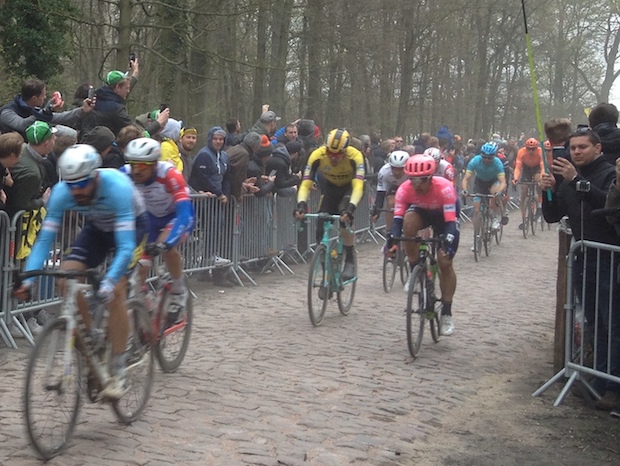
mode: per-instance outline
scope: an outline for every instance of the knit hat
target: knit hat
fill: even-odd
[[[286,143],[286,148],[289,154],[298,153],[300,152],[302,148],[302,144],[298,141],[294,140]]]
[[[264,123],[269,123],[274,122],[281,119],[280,117],[276,116],[275,112],[274,112],[270,110],[268,111],[263,113],[260,118],[260,121]]]
[[[112,86],[117,84],[127,78],[128,74],[117,70],[113,70],[115,71],[111,71],[106,75],[105,82],[107,85]]]
[[[26,129],[26,139],[28,143],[37,145],[42,143],[49,139],[53,134],[57,132],[57,129],[52,127],[47,123],[42,121],[36,121]]]
[[[313,120],[303,119],[301,120],[300,120],[297,126],[298,128],[298,134],[303,137],[307,137],[313,135],[315,126],[315,124]]]
[[[225,138],[226,136],[226,132],[221,128],[218,129],[214,131],[212,136],[219,136]]]
[[[160,132],[160,136],[176,141],[178,140],[180,136],[181,126],[181,122],[173,118],[169,118],[165,126]]]
[[[262,157],[271,155],[273,150],[273,146],[270,141],[267,135],[262,135],[261,138],[260,146],[256,152],[257,156]]]
[[[81,139],[80,143],[90,145],[94,147],[100,154],[113,144],[115,140],[115,136],[113,132],[108,128],[104,126],[95,126],[95,127],[83,135]]]
[[[244,143],[250,148],[254,151],[257,151],[259,147],[260,149],[262,139],[260,135],[258,133],[251,131],[246,134],[243,140]]]

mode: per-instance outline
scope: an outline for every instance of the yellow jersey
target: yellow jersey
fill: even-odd
[[[303,179],[298,192],[298,202],[306,202],[309,196],[310,190],[315,180],[316,172],[320,169],[328,182],[334,185],[341,187],[351,185],[352,189],[350,202],[357,206],[363,195],[365,171],[364,158],[363,154],[358,150],[353,147],[349,146],[344,149],[344,157],[336,166],[332,166],[328,154],[327,146],[321,146],[311,153],[304,171]]]

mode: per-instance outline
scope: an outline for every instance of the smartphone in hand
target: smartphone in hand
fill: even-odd
[[[91,87],[88,91],[88,99],[92,100],[96,95],[96,89],[93,87]]]
[[[160,110],[159,108],[160,113],[167,109],[168,108],[169,108],[168,104],[166,103],[164,103],[160,105]]]

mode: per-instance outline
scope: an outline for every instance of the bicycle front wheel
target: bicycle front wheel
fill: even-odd
[[[441,334],[442,306],[442,302],[439,300],[435,300],[433,308],[429,317],[430,319],[430,326],[431,334],[432,338],[435,343],[439,342]]]
[[[154,348],[156,357],[163,372],[170,373],[176,371],[182,362],[187,351],[190,339],[193,319],[193,299],[188,287],[188,296],[184,309],[175,321],[169,321],[168,315],[167,311],[171,300],[171,294],[167,288],[163,292],[161,303],[156,320],[157,341]]]
[[[529,205],[530,215],[530,223],[532,235],[535,235],[536,230],[537,218],[536,219],[537,205],[536,198],[532,198]]]
[[[530,225],[530,216],[529,197],[528,197],[522,202],[525,202],[525,206],[524,213],[522,217],[522,233],[524,238],[527,239],[529,231]]]
[[[389,258],[384,254],[382,275],[383,281],[383,288],[385,293],[389,293],[391,290],[395,279],[396,271],[398,264],[398,255],[392,258]]]
[[[473,252],[475,261],[478,262],[481,254],[482,243],[481,238],[482,233],[482,229],[479,227],[474,226]]]
[[[482,235],[483,233],[483,241],[485,256],[489,256],[491,251],[492,243],[492,233],[493,231],[491,221],[491,213],[490,208],[485,214]]]
[[[130,335],[128,343],[127,382],[129,388],[127,393],[120,399],[112,402],[112,408],[120,422],[128,424],[136,420],[143,411],[150,396],[154,374],[154,362],[152,348],[154,341],[154,330],[148,312],[142,303],[136,300],[131,300],[126,303],[132,319],[133,331]]]
[[[309,316],[311,321],[314,326],[320,325],[325,313],[327,302],[331,293],[329,281],[325,270],[326,262],[326,257],[327,251],[325,245],[322,244],[317,246],[310,264],[309,274],[308,279],[307,296]]]
[[[417,265],[411,273],[409,280],[409,287],[407,299],[407,320],[406,324],[407,332],[407,340],[409,351],[412,357],[416,358],[420,350],[424,330],[426,302],[425,282],[426,276],[426,270]]]
[[[27,431],[33,447],[44,460],[50,459],[62,451],[70,440],[74,431],[81,401],[82,390],[81,386],[82,362],[81,357],[73,345],[66,345],[72,336],[68,333],[66,319],[56,319],[46,326],[37,339],[28,363],[23,401]]]
[[[357,277],[354,277],[353,279],[343,283],[341,283],[340,287],[337,293],[337,300],[339,309],[342,315],[347,315],[351,308],[354,298],[356,287]],[[357,271],[356,256],[354,255],[355,267]],[[343,265],[344,267],[344,260]]]

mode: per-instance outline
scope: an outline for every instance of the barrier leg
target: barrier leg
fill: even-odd
[[[531,395],[535,397],[539,396],[543,393],[551,386],[561,379],[565,375],[566,371],[566,368],[563,368]]]

